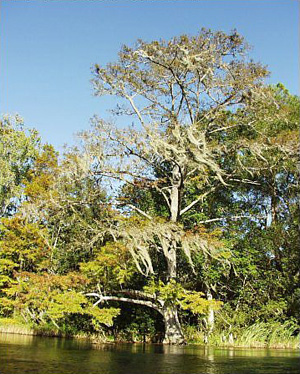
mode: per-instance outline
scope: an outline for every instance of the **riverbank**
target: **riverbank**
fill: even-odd
[[[259,323],[244,329],[238,333],[234,333],[224,331],[220,332],[215,332],[210,335],[208,343],[204,343],[204,333],[192,326],[186,326],[184,330],[187,342],[187,344],[192,344],[202,346],[211,346],[223,348],[233,347],[234,348],[261,348],[284,349],[300,349],[300,333],[295,334],[295,331],[290,324],[287,322],[283,324],[275,324]],[[37,336],[82,339],[88,340],[95,344],[112,343],[141,343],[146,342],[141,339],[134,339],[129,341],[125,339],[116,339],[103,333],[89,333],[81,332],[73,334],[60,331],[56,329],[51,329],[48,327],[33,327],[10,318],[2,318],[0,321],[0,333]]]

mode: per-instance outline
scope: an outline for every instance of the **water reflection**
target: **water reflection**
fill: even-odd
[[[287,374],[299,373],[299,352],[291,350],[243,349],[222,349],[192,345],[183,347],[156,345],[130,344],[92,344],[85,340],[79,340],[52,338],[45,338],[21,335],[0,334],[0,374],[7,374],[137,374],[230,374],[234,373],[245,374]]]
[[[34,336],[30,335],[12,334],[0,333],[0,342],[6,343],[9,344],[20,344],[22,345],[31,344],[34,338]]]

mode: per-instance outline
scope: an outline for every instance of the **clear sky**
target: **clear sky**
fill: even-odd
[[[240,32],[253,47],[251,54],[254,60],[258,60],[267,65],[272,74],[269,83],[283,82],[293,94],[299,94],[299,72],[298,68],[299,44],[299,2],[295,0],[124,0],[91,0],[87,1],[63,0],[1,0],[0,12],[0,113],[20,114],[25,120],[26,126],[36,128],[40,133],[44,142],[50,142],[59,148],[65,143],[73,143],[73,134],[89,127],[89,119],[95,114],[105,117],[111,100],[93,96],[90,82],[91,76],[90,67],[95,63],[103,64],[115,60],[122,44],[132,44],[139,38],[149,41],[161,38],[167,38],[185,33],[194,35],[203,27],[227,32],[235,28]]]

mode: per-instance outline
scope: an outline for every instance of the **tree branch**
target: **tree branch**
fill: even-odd
[[[127,204],[129,205],[126,204],[126,205],[139,213],[150,220],[152,220],[152,216],[149,215],[145,212],[137,207],[131,204]]]
[[[183,209],[180,212],[180,216],[190,210],[193,206],[197,204],[198,202],[203,201],[203,200],[205,197],[216,189],[216,187],[213,188],[196,199]]]
[[[131,106],[138,117],[141,124],[143,126],[145,125],[144,121],[140,112],[135,105],[133,100],[132,97],[127,94],[124,94],[125,98],[129,101]]]
[[[96,293],[87,293],[86,296],[91,296],[98,297],[99,299],[94,305],[94,307],[101,303],[105,301],[111,301],[124,302],[131,303],[139,305],[146,306],[153,309],[157,311],[161,314],[163,315],[163,313],[162,308],[150,301],[123,297],[113,296],[104,296],[100,294]]]
[[[236,220],[242,218],[255,219],[253,218],[260,219],[264,219],[268,217],[266,216],[253,216],[245,215],[242,215],[238,216],[233,216],[220,218],[216,218],[200,221],[196,223],[199,224],[213,222],[225,220]]]
[[[241,179],[231,178],[227,180],[232,181],[239,182],[241,183],[253,185],[261,185],[261,183],[253,181],[246,179]]]

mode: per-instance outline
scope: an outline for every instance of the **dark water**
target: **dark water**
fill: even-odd
[[[277,374],[300,374],[300,355],[298,351],[286,350],[244,349],[218,349],[192,346],[182,347],[173,347],[156,345],[122,344],[96,346],[83,341],[53,338],[45,338],[5,334],[0,334],[0,374],[7,374],[150,374],[256,374],[260,373]]]

